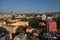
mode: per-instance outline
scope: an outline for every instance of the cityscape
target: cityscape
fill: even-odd
[[[58,0],[0,0],[0,40],[60,40],[60,1]]]
[[[1,14],[0,17],[0,40],[49,40],[44,37],[45,35],[46,37],[47,33],[50,35],[48,30],[46,29],[48,29],[47,26],[47,22],[50,20],[54,19],[56,21],[56,25],[55,26],[56,26],[60,25],[60,24],[57,24],[58,21],[59,23],[60,17],[60,13],[58,12],[54,14],[55,13],[50,14],[52,13],[48,14],[47,13],[41,14],[13,14],[13,11],[11,16],[11,14]],[[57,33],[55,34],[50,34],[55,36],[47,36],[49,37],[53,37],[50,39],[60,40],[60,33],[59,29],[60,31],[59,27],[56,27]],[[50,29],[53,30],[55,28],[51,29],[53,28]],[[55,33],[54,30],[53,32]],[[54,24],[52,25],[54,26]],[[57,13],[58,13],[58,14],[57,15]],[[58,18],[59,18],[59,19],[58,20]],[[54,39],[54,37],[55,37],[55,38]]]

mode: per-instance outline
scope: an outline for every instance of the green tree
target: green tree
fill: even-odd
[[[39,40],[39,38],[37,36],[33,35],[33,40]]]
[[[7,19],[3,20],[6,22],[7,25],[9,22],[9,20]]]
[[[25,32],[24,27],[25,26],[19,26],[16,30],[16,34],[18,34],[24,32]]]
[[[35,27],[39,26],[39,22],[38,19],[34,18],[32,19],[30,19],[29,22],[29,26],[34,27]]]

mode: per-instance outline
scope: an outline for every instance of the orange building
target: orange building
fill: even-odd
[[[49,20],[47,23],[47,31],[52,32],[56,32],[56,26],[57,26],[55,21],[53,20]]]

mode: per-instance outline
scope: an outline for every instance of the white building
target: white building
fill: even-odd
[[[46,20],[46,14],[43,14],[42,16],[42,20]]]

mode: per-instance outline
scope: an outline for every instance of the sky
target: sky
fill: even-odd
[[[9,12],[13,11],[19,13],[19,12],[22,13],[30,13],[34,12],[38,13],[49,12],[60,12],[60,0],[0,0],[0,12]]]

